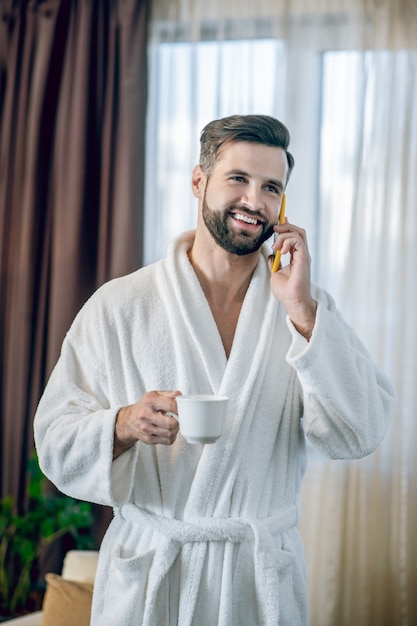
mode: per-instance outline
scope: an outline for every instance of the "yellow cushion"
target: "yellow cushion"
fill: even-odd
[[[45,576],[47,587],[43,605],[43,613],[41,626],[89,626],[90,621],[93,587],[93,583],[79,582],[65,579],[56,574],[50,573]]]

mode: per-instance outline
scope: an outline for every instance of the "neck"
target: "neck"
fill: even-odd
[[[231,254],[221,248],[210,238],[201,236],[197,230],[195,241],[189,253],[189,258],[209,303],[218,307],[226,307],[233,303],[242,303],[259,258],[259,251],[252,254],[241,256]]]

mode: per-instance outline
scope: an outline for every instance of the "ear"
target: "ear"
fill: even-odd
[[[207,178],[202,169],[200,165],[196,165],[193,170],[192,175],[192,187],[193,195],[197,198],[203,198],[206,184]]]

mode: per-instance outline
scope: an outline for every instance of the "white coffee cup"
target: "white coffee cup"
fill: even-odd
[[[177,418],[179,422],[181,433],[188,443],[194,444],[201,443],[205,444],[209,443],[213,443],[221,436],[226,415],[228,403],[228,398],[224,396],[193,394],[195,395],[182,395],[176,397],[178,412]]]

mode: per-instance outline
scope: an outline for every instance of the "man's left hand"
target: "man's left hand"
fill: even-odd
[[[283,303],[288,315],[298,332],[309,341],[313,330],[316,316],[317,302],[311,297],[311,258],[309,253],[306,232],[301,228],[287,222],[283,224],[274,226],[274,231],[279,235],[273,245],[274,250],[281,249],[281,256],[290,253],[290,263],[284,267],[280,266],[279,270],[271,274],[271,287],[274,297]]]

